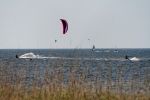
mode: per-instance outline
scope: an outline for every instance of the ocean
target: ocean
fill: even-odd
[[[93,50],[89,49],[1,49],[0,52],[0,84],[4,83],[5,84],[9,84],[14,85],[19,83],[19,84],[31,86],[31,85],[36,84],[40,86],[47,84],[45,80],[45,76],[47,76],[50,83],[50,81],[55,79],[57,77],[54,75],[59,75],[61,72],[62,79],[56,81],[64,84],[68,84],[68,81],[72,72],[74,76],[75,76],[77,80],[84,76],[84,81],[90,84],[91,85],[95,86],[95,84],[101,84],[102,87],[110,85],[110,81],[111,83],[111,87],[119,83],[116,82],[122,82],[126,90],[127,90],[126,86],[130,86],[129,85],[130,82],[134,83],[135,89],[143,88],[144,89],[148,86],[150,85],[150,49],[97,49]],[[125,59],[126,54],[127,55],[129,59]],[[16,58],[16,54],[18,57],[20,58]]]

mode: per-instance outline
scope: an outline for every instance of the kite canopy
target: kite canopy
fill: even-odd
[[[63,27],[63,34],[66,34],[68,30],[68,24],[66,20],[64,19],[60,19],[62,23]]]

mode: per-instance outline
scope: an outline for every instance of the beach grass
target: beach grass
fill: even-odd
[[[30,89],[26,89],[20,86],[7,86],[9,85],[1,86],[0,89],[0,100],[150,100],[150,96],[142,93],[131,94],[121,93],[116,93],[106,90],[99,89],[95,89],[83,86],[78,85],[80,84],[74,83],[70,83],[69,85],[65,86],[57,84],[53,84],[43,87],[38,88],[36,87],[30,87]]]
[[[125,82],[122,78],[123,70],[121,66],[118,66],[118,69],[116,69],[117,77],[117,79],[114,83],[112,80],[112,69],[111,64],[108,64],[109,70],[107,70],[108,74],[104,74],[107,76],[104,84],[102,84],[101,79],[97,79],[97,76],[89,76],[90,74],[88,67],[86,66],[84,70],[79,73],[80,69],[81,70],[79,65],[80,61],[76,60],[78,61],[69,63],[69,67],[64,67],[64,65],[63,65],[65,61],[59,61],[49,65],[45,67],[45,71],[42,77],[44,78],[41,78],[40,67],[37,65],[34,66],[34,72],[33,79],[28,80],[27,85],[25,80],[30,76],[27,73],[27,71],[31,71],[30,66],[25,65],[23,66],[13,74],[14,70],[12,72],[11,69],[11,65],[13,66],[12,67],[17,65],[10,63],[12,64],[5,65],[7,64],[0,64],[0,96],[0,100],[150,100],[150,94],[148,76],[150,74],[146,74],[145,79],[145,83],[139,84],[137,83],[136,79],[137,78],[133,76],[128,82]],[[49,66],[54,66],[52,67],[49,70]],[[66,72],[68,73],[63,73],[67,70],[70,70]],[[128,91],[124,91],[127,89],[124,87],[127,87]],[[78,71],[78,75],[76,74]],[[90,77],[92,78],[87,78]]]

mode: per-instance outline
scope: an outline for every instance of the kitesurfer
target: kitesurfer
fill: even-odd
[[[55,40],[55,44],[57,41],[58,40]]]
[[[93,52],[95,49],[95,45],[93,45],[92,50]]]
[[[129,60],[129,59],[128,55],[125,55],[125,59]]]
[[[16,57],[17,58],[19,58],[17,54]]]

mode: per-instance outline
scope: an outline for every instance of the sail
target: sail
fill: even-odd
[[[63,34],[66,34],[68,30],[68,24],[66,20],[64,19],[60,19],[62,23],[63,29]]]

